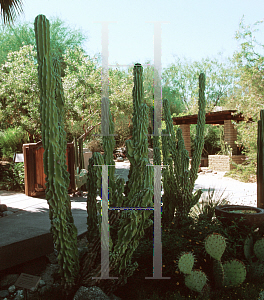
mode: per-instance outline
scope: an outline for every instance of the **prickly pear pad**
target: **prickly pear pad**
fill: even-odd
[[[205,273],[200,270],[195,270],[191,272],[191,274],[186,276],[185,279],[185,284],[188,288],[192,290],[200,293],[205,285],[207,280],[207,277]]]
[[[185,274],[191,274],[191,271],[193,267],[194,263],[194,255],[191,253],[189,252],[182,254],[178,262],[178,267],[181,272]]]
[[[254,252],[258,259],[262,261],[264,261],[264,237],[260,238],[262,239],[257,240],[254,246]]]
[[[237,286],[244,282],[244,281],[246,277],[246,268],[243,262],[236,259],[223,263],[224,272],[225,276],[224,281],[224,286],[228,287]]]
[[[205,240],[205,249],[208,254],[213,258],[219,261],[220,261],[221,258],[225,250],[226,246],[225,238],[219,234],[218,233],[214,233],[212,234],[207,236]]]

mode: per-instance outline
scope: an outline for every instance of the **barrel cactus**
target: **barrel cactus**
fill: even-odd
[[[64,98],[61,77],[60,64],[58,60],[52,57],[50,50],[50,29],[49,22],[44,15],[38,15],[35,20],[35,35],[37,47],[38,75],[40,94],[40,114],[41,120],[42,142],[44,150],[43,163],[46,176],[46,198],[49,205],[49,215],[51,222],[51,229],[56,250],[58,251],[58,263],[60,267],[60,273],[62,280],[62,284],[66,287],[72,285],[79,269],[79,259],[77,245],[77,230],[72,216],[70,198],[68,194],[68,189],[70,181],[66,163],[66,134],[64,130]]]
[[[164,186],[163,205],[163,215],[162,215],[164,222],[168,224],[169,222],[178,223],[182,220],[186,220],[191,209],[199,201],[202,191],[198,190],[193,194],[194,185],[198,175],[198,170],[201,158],[204,142],[205,112],[206,101],[204,93],[205,89],[205,76],[202,72],[199,77],[199,109],[194,151],[191,163],[191,168],[189,168],[189,159],[188,152],[185,148],[182,132],[180,128],[177,131],[176,140],[168,101],[167,99],[163,99],[164,117],[166,125],[166,129],[162,131],[162,144],[163,162],[164,168],[162,173]],[[175,208],[176,210],[176,215],[174,218]],[[168,165],[170,167],[164,167]]]

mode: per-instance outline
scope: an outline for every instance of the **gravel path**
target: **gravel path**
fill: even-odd
[[[245,183],[228,177],[224,177],[225,172],[202,172],[198,174],[198,179],[196,180],[194,190],[201,189],[205,192],[210,188],[215,188],[216,193],[220,194],[225,190],[223,196],[228,196],[229,204],[238,205],[245,205],[257,207],[257,183]],[[123,178],[127,181],[130,165],[130,161],[126,161],[122,162],[116,162],[116,169],[115,173]]]

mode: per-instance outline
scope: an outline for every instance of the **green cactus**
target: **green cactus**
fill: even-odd
[[[205,107],[206,103],[204,94],[205,86],[205,76],[202,72],[199,77],[199,109],[194,151],[191,163],[191,167],[189,170],[189,159],[188,152],[185,148],[181,129],[177,129],[177,144],[176,141],[168,100],[164,99],[163,103],[164,111],[164,117],[166,124],[166,130],[162,130],[162,141],[163,165],[169,165],[169,167],[165,167],[162,172],[164,185],[163,206],[163,219],[165,223],[172,222],[178,224],[182,220],[187,219],[189,213],[192,207],[198,202],[202,192],[200,189],[193,194],[194,183],[198,176],[198,170],[201,158],[202,151],[204,144],[204,136],[203,138],[205,122]],[[175,208],[176,210],[176,216],[174,217]],[[170,134],[170,136],[165,136],[165,134]],[[154,151],[154,160],[156,154]]]
[[[179,260],[178,262],[178,266],[179,270],[185,274],[191,274],[191,271],[193,267],[194,263],[195,257],[191,252],[188,252],[181,255]]]
[[[240,285],[245,280],[247,271],[244,263],[236,259],[231,260],[228,262],[221,263],[220,260],[224,252],[226,247],[225,238],[219,234],[215,233],[208,235],[205,239],[205,249],[208,254],[214,259],[213,263],[214,285],[215,288],[231,287]],[[200,293],[204,293],[206,288],[208,292],[208,287],[206,281],[206,274],[198,269],[197,272],[191,271],[194,264],[194,255],[191,253],[182,253],[178,261],[178,266],[179,270],[185,274],[185,283],[187,287],[191,289]]]
[[[258,151],[257,152],[257,201],[258,205],[257,206],[261,208],[264,208],[264,200],[263,202],[264,196],[264,171],[263,164],[264,154],[263,156],[264,148],[264,136],[263,132],[264,128],[264,110],[260,110],[260,119],[258,122],[258,130],[257,147]]]
[[[203,271],[199,270],[193,270],[189,276],[188,274],[185,278],[185,285],[190,289],[195,291],[199,293],[201,293],[203,289],[206,284],[207,280],[208,280],[206,275]]]
[[[237,286],[244,282],[244,281],[246,278],[246,268],[243,262],[236,259],[233,259],[232,261],[226,262],[223,263],[224,273],[225,274],[224,279],[224,286],[230,287]]]
[[[42,141],[44,149],[44,158],[43,156],[44,171],[46,175],[46,198],[49,205],[49,215],[51,222],[51,229],[56,250],[58,251],[58,263],[60,267],[60,273],[63,286],[68,287],[72,285],[79,269],[79,261],[77,245],[77,230],[72,216],[70,198],[68,194],[68,189],[70,181],[66,163],[66,134],[63,127],[64,121],[64,99],[59,62],[54,58],[52,63],[52,57],[50,51],[50,39],[49,22],[44,15],[38,15],[35,20],[35,35],[37,47],[38,70],[38,74],[40,93],[40,111],[41,121]]]
[[[264,238],[257,240],[253,247],[253,238],[252,234],[249,234],[246,239],[244,243],[244,254],[249,263],[248,266],[248,278],[253,281],[264,277]],[[254,254],[256,256],[258,260],[253,262],[252,258],[254,258]]]
[[[254,245],[254,252],[257,257],[260,261],[264,261],[264,237],[260,238],[262,239],[257,240],[255,244]]]
[[[132,140],[126,140],[127,156],[130,161],[129,181],[126,184],[126,190],[124,180],[114,175],[115,167],[108,167],[109,207],[153,207],[154,185],[154,172],[153,167],[146,165],[150,164],[148,157],[148,139],[147,135],[148,115],[147,106],[143,101],[143,67],[139,64],[134,65],[133,112],[133,129]],[[125,210],[121,212],[113,211],[109,211],[109,222],[110,226],[109,239],[110,252],[109,255],[109,269],[120,278],[115,284],[107,285],[104,280],[97,280],[97,286],[101,286],[105,293],[109,293],[114,289],[122,282],[126,282],[126,277],[131,276],[138,265],[130,263],[132,255],[138,246],[140,240],[144,235],[144,230],[153,224],[149,217],[154,213],[150,210]],[[90,285],[93,277],[100,276],[101,266],[96,264],[100,255],[101,236],[99,231],[101,220],[96,214],[99,210],[96,204],[96,196],[100,190],[102,183],[102,168],[94,165],[114,165],[113,156],[114,144],[114,140],[113,136],[103,136],[104,157],[99,153],[94,153],[90,159],[88,168],[87,189],[88,193],[87,200],[87,206],[88,216],[87,220],[88,230],[87,236],[90,249],[81,262],[81,268],[79,276],[79,284],[84,285]],[[111,112],[109,109],[106,118],[109,118],[109,134],[114,134],[114,124],[112,120]],[[105,105],[107,99],[103,99],[103,105]],[[115,234],[113,234],[113,229],[116,229]]]
[[[226,245],[225,238],[219,234],[215,233],[211,234],[213,235],[208,235],[205,240],[205,249],[208,254],[213,258],[219,261],[220,261],[221,258],[226,248]]]

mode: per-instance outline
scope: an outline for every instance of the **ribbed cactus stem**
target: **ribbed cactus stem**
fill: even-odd
[[[260,119],[258,122],[258,130],[257,149],[258,149],[257,154],[257,207],[262,208],[264,208],[264,132],[263,134],[264,126],[264,110],[260,110]]]
[[[204,146],[204,138],[205,116],[205,108],[206,104],[205,97],[205,75],[206,74],[202,73],[199,76],[199,103],[198,101],[199,108],[197,124],[196,129],[196,135],[194,143],[194,151],[191,163],[190,178],[190,185],[193,186],[198,176],[198,170],[201,160],[202,151]]]
[[[143,67],[139,64],[134,65],[133,112],[133,131],[132,140],[126,140],[127,156],[131,164],[130,166],[129,179],[126,186],[126,191],[124,194],[124,179],[117,179],[113,174],[116,168],[112,167],[108,167],[109,172],[108,175],[109,199],[110,207],[153,207],[154,182],[154,172],[153,167],[145,165],[149,164],[148,153],[148,140],[147,135],[148,115],[147,106],[143,101]],[[123,210],[118,221],[113,217],[113,222],[112,229],[116,230],[116,236],[112,235],[115,239],[109,235],[109,241],[110,251],[109,255],[110,261],[109,269],[117,273],[119,278],[121,270],[125,269],[125,277],[131,276],[138,265],[137,263],[129,264],[133,253],[139,245],[139,241],[144,235],[144,230],[153,224],[150,217],[154,212],[145,210],[129,211]],[[87,188],[88,192],[87,203],[88,219],[87,217],[88,231],[88,242],[92,244],[91,248],[91,252],[99,248],[101,241],[95,238],[98,233],[97,228],[101,227],[96,222],[102,222],[96,215],[96,193],[98,193],[98,187],[102,184],[101,180],[102,168],[94,165],[102,165],[103,163],[109,165],[114,165],[113,157],[114,141],[113,136],[103,136],[104,158],[98,153],[93,153],[92,157],[89,161],[88,171]],[[94,269],[94,263],[98,256],[89,252],[85,259],[85,263],[81,271],[80,278],[83,278],[86,285],[90,280],[91,273],[97,276],[101,269]],[[108,112],[104,106],[109,123],[109,134],[114,134],[114,126],[110,110]],[[107,104],[107,99],[103,99],[103,105]],[[108,213],[113,216],[112,212],[117,213],[116,211],[112,211]],[[103,286],[105,281],[99,283]],[[84,282],[80,279],[80,284]],[[111,218],[109,215],[109,223]]]
[[[193,194],[194,183],[198,176],[198,168],[200,163],[204,142],[205,110],[205,98],[204,94],[205,86],[205,76],[202,72],[199,77],[199,109],[196,135],[195,142],[195,149],[192,160],[191,168],[189,171],[189,157],[188,152],[185,148],[182,132],[180,128],[177,131],[176,138],[174,133],[169,104],[167,99],[163,99],[164,117],[166,125],[166,130],[161,131],[165,134],[169,134],[169,136],[162,136],[163,165],[171,165],[163,169],[164,191],[163,201],[164,207],[164,213],[163,217],[166,222],[170,221],[171,223],[176,207],[176,219],[178,220],[186,218],[192,207],[198,202],[202,192],[199,190]]]
[[[70,198],[68,194],[69,176],[67,172],[66,157],[66,134],[63,127],[63,118],[64,114],[63,107],[64,102],[62,84],[60,74],[59,62],[55,59],[52,61],[50,50],[50,39],[49,22],[43,14],[36,17],[34,25],[37,48],[38,70],[38,74],[40,93],[40,113],[41,119],[42,141],[44,149],[43,163],[46,176],[46,199],[49,205],[50,218],[51,222],[51,229],[56,250],[58,251],[58,261],[62,283],[65,287],[72,286],[79,269],[79,261],[77,245],[77,230],[74,224],[71,212],[71,207]]]

